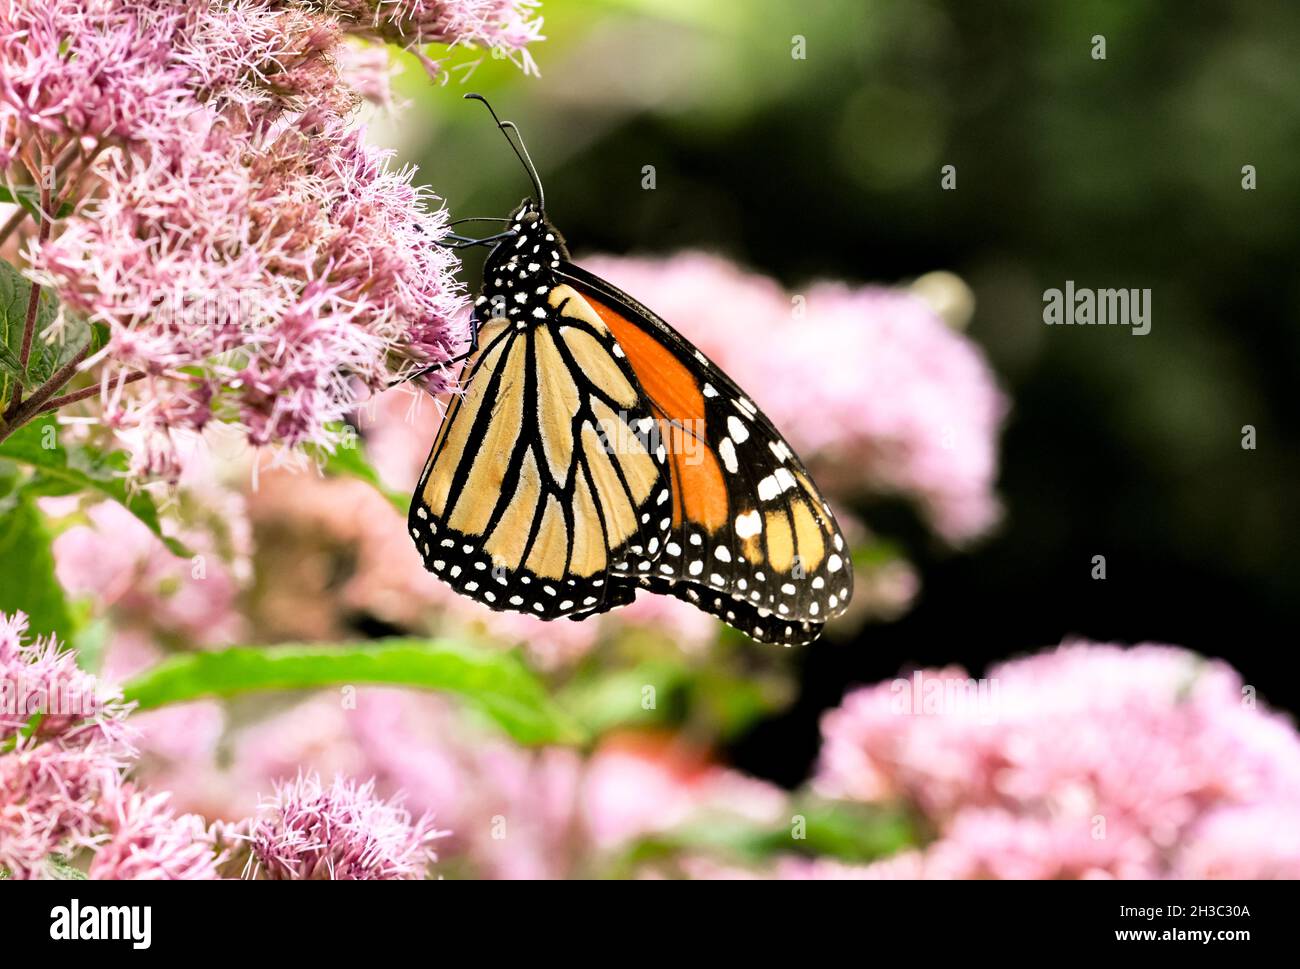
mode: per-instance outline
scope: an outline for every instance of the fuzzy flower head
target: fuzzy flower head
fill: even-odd
[[[1256,707],[1233,669],[1178,648],[1150,645],[1130,648],[1074,642],[1061,649],[995,666],[978,682],[956,668],[920,671],[907,678],[856,691],[823,719],[824,743],[815,785],[825,794],[868,801],[903,801],[925,816],[940,836],[924,855],[924,869],[935,877],[1199,877],[1232,871],[1236,877],[1300,876],[1294,839],[1284,834],[1247,834],[1258,818],[1300,817],[1300,737],[1286,719]]]
[[[61,651],[53,639],[26,641],[27,619],[21,612],[9,617],[0,614],[0,865],[16,878],[42,877],[50,854],[95,844],[100,833],[100,805],[118,789],[121,773],[133,754],[124,721],[128,709],[114,693],[100,690],[93,677],[76,668],[74,653]]]
[[[220,878],[218,866],[222,859],[203,820],[195,815],[178,815],[168,806],[169,794],[147,794],[124,785],[101,811],[107,832],[97,846],[87,874],[92,879],[121,880],[210,880]]]
[[[28,620],[25,614],[18,612],[10,617],[0,613],[0,744],[16,745],[54,739],[76,742],[94,734],[113,740],[124,739],[122,721],[129,708],[122,703],[120,693],[108,688],[78,666],[75,653],[64,650],[54,637],[27,639]]]
[[[437,859],[431,843],[444,834],[434,829],[428,816],[415,819],[395,802],[387,802],[375,796],[373,780],[360,785],[337,777],[327,788],[316,775],[300,775],[291,783],[277,784],[274,796],[260,804],[246,837],[250,850],[246,877],[276,880],[408,880],[425,878],[428,866]]]

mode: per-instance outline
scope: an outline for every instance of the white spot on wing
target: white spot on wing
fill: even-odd
[[[743,539],[758,535],[762,530],[762,520],[760,515],[755,509],[739,515],[735,520],[735,530],[738,536]]]
[[[718,445],[718,452],[723,462],[724,466],[729,473],[734,474],[738,472],[738,463],[734,445],[730,437],[724,437]]]

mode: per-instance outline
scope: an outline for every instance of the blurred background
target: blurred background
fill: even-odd
[[[1300,472],[1297,418],[1290,387],[1299,368],[1300,155],[1300,78],[1289,40],[1300,32],[1300,10],[1286,5],[1218,2],[831,2],[572,2],[548,0],[540,82],[488,61],[468,81],[521,126],[545,183],[551,209],[576,254],[665,255],[689,248],[719,253],[796,291],[813,279],[895,283],[947,269],[969,284],[976,303],[968,328],[1011,400],[997,483],[1006,511],[999,529],[962,552],[931,540],[906,503],[864,505],[866,520],[904,543],[924,580],[913,607],[896,622],[871,624],[850,638],[827,639],[793,656],[801,689],[793,706],[737,737],[733,754],[747,770],[790,784],[802,779],[817,748],[817,715],[854,683],[877,681],[908,665],[959,661],[971,669],[1077,635],[1103,641],[1176,643],[1229,661],[1269,700],[1295,711],[1300,705],[1289,641],[1300,622],[1300,549],[1291,509]],[[412,107],[376,133],[421,167],[456,216],[505,214],[528,189],[522,172],[476,104],[458,105],[409,66],[398,86]],[[1151,288],[1152,332],[1044,326],[1042,292],[1072,279],[1078,286]],[[940,190],[943,165],[956,166],[956,191]],[[1093,555],[1106,556],[1107,580],[1091,579]],[[1242,165],[1255,166],[1259,187],[1243,191]],[[1257,449],[1242,449],[1243,425],[1257,428]],[[657,188],[642,189],[642,166],[655,165]],[[1106,37],[1106,60],[1093,59],[1094,35]],[[791,57],[795,36],[806,37],[806,60]],[[778,390],[748,385],[760,405]]]

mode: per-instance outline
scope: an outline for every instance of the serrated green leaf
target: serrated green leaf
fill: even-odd
[[[529,744],[585,742],[585,731],[549,698],[542,684],[515,654],[447,642],[412,639],[391,639],[367,643],[284,645],[263,648],[243,647],[174,656],[127,684],[124,695],[144,709],[202,698],[234,696],[255,691],[306,689],[363,684],[414,687],[455,694],[488,716],[518,742]]]
[[[52,548],[52,536],[41,513],[29,496],[20,493],[0,518],[0,561],[5,564],[0,570],[0,611],[10,615],[19,609],[28,615],[30,632],[34,635],[58,634],[63,639],[74,633],[74,624],[63,590],[56,576]]]
[[[47,289],[41,292],[34,324],[34,334],[26,368],[21,365],[21,348],[32,284],[12,265],[0,259],[0,400],[9,401],[14,380],[28,390],[41,386],[89,344],[91,353],[103,346],[108,334],[104,324],[91,324],[78,316],[69,314],[64,320],[62,332],[57,340],[51,340],[47,330],[58,317],[58,302]]]
[[[0,400],[7,402],[11,397],[15,383],[29,391],[40,386],[89,345],[92,354],[103,346],[109,336],[104,324],[91,324],[76,315],[67,315],[57,341],[50,339],[49,327],[58,317],[58,302],[48,290],[41,292],[34,321],[33,338],[26,367],[21,363],[21,350],[32,284],[7,262],[0,260]]]
[[[67,493],[78,490],[95,491],[118,502],[130,511],[167,545],[174,554],[185,557],[191,554],[181,542],[163,534],[156,506],[147,492],[131,490],[124,475],[127,465],[126,455],[120,452],[104,454],[86,445],[64,446],[59,440],[58,426],[52,417],[48,415],[20,428],[0,444],[0,457],[26,464],[39,472],[34,486],[44,494]]]

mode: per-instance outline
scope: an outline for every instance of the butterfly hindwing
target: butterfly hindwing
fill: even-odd
[[[845,543],[830,510],[796,455],[769,421],[731,379],[659,317],[605,281],[566,262],[558,270],[559,279],[576,289],[613,335],[638,378],[667,450],[672,494],[671,530],[659,559],[622,572],[653,592],[673,594],[723,619],[759,641],[797,644],[815,639],[826,620],[844,611],[852,592],[852,571],[845,558]]]
[[[526,612],[544,619],[595,614],[631,601],[627,589],[610,585],[617,572],[658,555],[668,523],[660,512],[671,500],[664,453],[649,449],[638,435],[639,428],[653,423],[634,373],[603,324],[581,318],[581,308],[535,278],[523,300],[511,299],[504,313],[481,322],[479,351],[464,367],[463,391],[449,409],[414,496],[407,523],[428,568],[460,592],[494,609]]]

